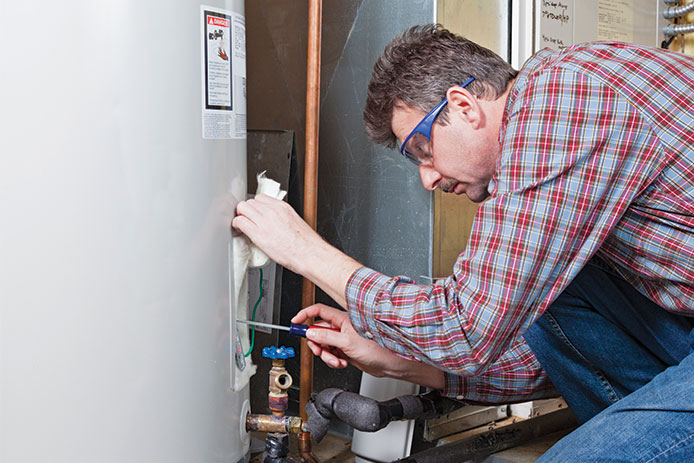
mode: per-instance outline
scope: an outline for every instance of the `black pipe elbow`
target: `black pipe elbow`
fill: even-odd
[[[408,395],[381,402],[355,393],[333,388],[328,388],[316,395],[306,406],[309,430],[318,443],[327,432],[331,419],[336,418],[358,430],[368,432],[374,432],[383,428],[392,420],[423,418],[432,418],[448,412],[454,408],[455,402],[441,397],[437,391],[419,395]]]

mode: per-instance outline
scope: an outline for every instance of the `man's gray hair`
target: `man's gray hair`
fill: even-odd
[[[364,115],[367,135],[375,142],[393,148],[397,140],[391,128],[392,113],[396,105],[403,104],[427,113],[444,98],[448,89],[462,83],[470,77],[475,79],[467,88],[473,95],[486,100],[498,99],[506,90],[509,82],[514,79],[517,73],[508,63],[495,53],[447,30],[438,24],[413,27],[391,41],[375,64],[368,90]],[[437,123],[447,124],[447,107],[437,117]]]

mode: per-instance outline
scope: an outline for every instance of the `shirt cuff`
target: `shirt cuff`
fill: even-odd
[[[473,395],[470,393],[471,389],[467,378],[459,375],[454,375],[444,371],[444,387],[441,393],[446,397],[447,397],[461,401],[465,401],[469,397]]]
[[[376,298],[379,291],[386,286],[390,279],[386,276],[380,273],[365,267],[361,267],[352,274],[347,283],[345,291],[348,312],[354,328],[361,336],[370,339],[374,339],[378,333],[378,325],[373,314],[376,303]]]

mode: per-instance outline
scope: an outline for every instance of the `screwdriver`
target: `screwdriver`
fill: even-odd
[[[306,337],[306,331],[309,329],[325,329],[330,330],[336,332],[340,332],[340,329],[331,328],[323,326],[315,325],[307,325],[291,323],[289,327],[246,320],[237,320],[237,322],[256,326],[287,331],[288,331],[290,335],[294,335],[302,337]]]

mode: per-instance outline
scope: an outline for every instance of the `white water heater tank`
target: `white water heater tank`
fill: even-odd
[[[249,441],[243,422],[249,387],[234,393],[230,386],[231,343],[228,326],[231,311],[230,222],[237,200],[246,196],[245,29],[242,0],[164,1],[103,0],[17,1],[0,2],[0,350],[0,461],[8,463],[238,462],[247,459]]]

